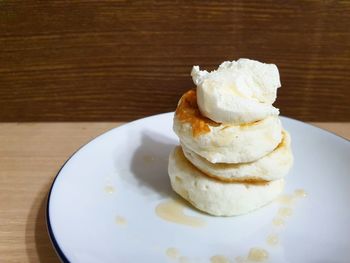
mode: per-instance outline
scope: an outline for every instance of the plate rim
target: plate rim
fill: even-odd
[[[111,132],[112,130],[121,128],[132,124],[139,121],[158,116],[170,114],[174,114],[174,112],[167,112],[163,113],[152,115],[141,118],[128,122],[116,127],[111,128],[104,132],[95,136],[83,144],[74,151],[66,160],[61,166],[53,179],[47,195],[45,209],[46,207],[45,216],[46,226],[48,233],[49,238],[54,249],[60,261],[64,263],[70,263],[70,262],[59,245],[57,241],[53,232],[50,220],[49,210],[50,204],[51,194],[57,180],[62,170],[66,165],[72,158],[74,156],[81,150],[88,145],[93,141],[101,136],[105,135],[107,133]]]
[[[57,241],[53,232],[50,220],[49,210],[50,204],[51,194],[54,187],[57,179],[61,173],[62,170],[71,159],[74,156],[82,149],[87,146],[93,141],[101,136],[105,135],[113,130],[121,128],[125,126],[128,126],[136,122],[150,118],[161,116],[163,115],[174,114],[174,112],[168,112],[164,113],[161,113],[134,120],[135,121],[128,122],[116,127],[114,127],[94,137],[83,144],[68,157],[66,161],[62,164],[60,168],[56,174],[52,182],[49,190],[47,196],[45,216],[46,214],[46,225],[50,241],[57,255],[61,262],[66,263],[70,262],[59,245]],[[302,124],[316,128],[325,132],[332,135],[342,139],[349,144],[350,140],[331,131],[321,128],[315,125],[292,118],[284,116],[279,116]]]

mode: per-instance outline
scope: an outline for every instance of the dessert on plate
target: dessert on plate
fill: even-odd
[[[222,63],[217,70],[210,72],[200,70],[198,66],[194,66],[191,73],[196,88],[188,91],[180,98],[174,117],[173,129],[180,139],[180,144],[170,153],[168,170],[172,189],[198,209],[216,216],[231,216],[247,213],[269,203],[283,191],[285,177],[292,165],[293,159],[290,142],[290,135],[284,130],[278,116],[280,111],[272,105],[276,99],[277,89],[281,86],[278,68],[273,64],[267,64],[247,59],[240,59],[236,61]]]

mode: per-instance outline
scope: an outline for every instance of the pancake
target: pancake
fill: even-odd
[[[173,129],[180,139],[181,143],[187,148],[206,159],[212,163],[233,163],[252,162],[264,156],[274,150],[281,141],[282,137],[282,126],[278,116],[271,116],[259,121],[253,123],[238,125],[230,125],[217,123],[201,115],[197,105],[196,94],[195,90],[190,90],[183,95],[179,102],[174,118],[174,122]]]
[[[272,152],[253,162],[236,164],[218,163],[214,164],[208,161],[204,158],[189,149],[184,145],[181,147],[186,158],[197,168],[207,175],[226,182],[250,181],[270,181],[282,178],[287,174],[291,167],[293,162],[293,158],[290,145],[291,141],[289,134],[285,131],[283,131],[283,138],[281,142]]]
[[[230,216],[244,214],[252,211],[267,204],[276,198],[282,192],[284,185],[284,179],[276,180],[262,184],[234,183],[223,182],[209,177],[204,174],[192,165],[185,157],[182,151],[181,147],[176,147],[171,153],[169,157],[169,163],[168,170],[172,189],[198,209],[209,214],[217,216]]]

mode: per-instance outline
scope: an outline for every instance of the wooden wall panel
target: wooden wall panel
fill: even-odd
[[[127,121],[152,114],[174,110],[179,96],[186,90],[193,87],[189,73],[192,65],[197,64],[204,68],[213,69],[222,61],[246,57],[277,64],[280,70],[283,87],[279,91],[279,96],[276,104],[284,115],[307,121],[350,121],[350,11],[350,1],[184,1],[101,1],[0,1],[0,121]]]

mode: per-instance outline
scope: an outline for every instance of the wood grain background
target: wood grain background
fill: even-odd
[[[281,114],[308,121],[350,121],[350,1],[192,1],[102,1],[11,1],[1,0],[0,8],[0,121],[126,121],[152,114],[174,110],[179,96],[193,86],[189,74],[192,65],[197,64],[211,70],[222,61],[246,57],[277,64],[280,69],[283,88],[279,90],[277,106],[281,108]]]

